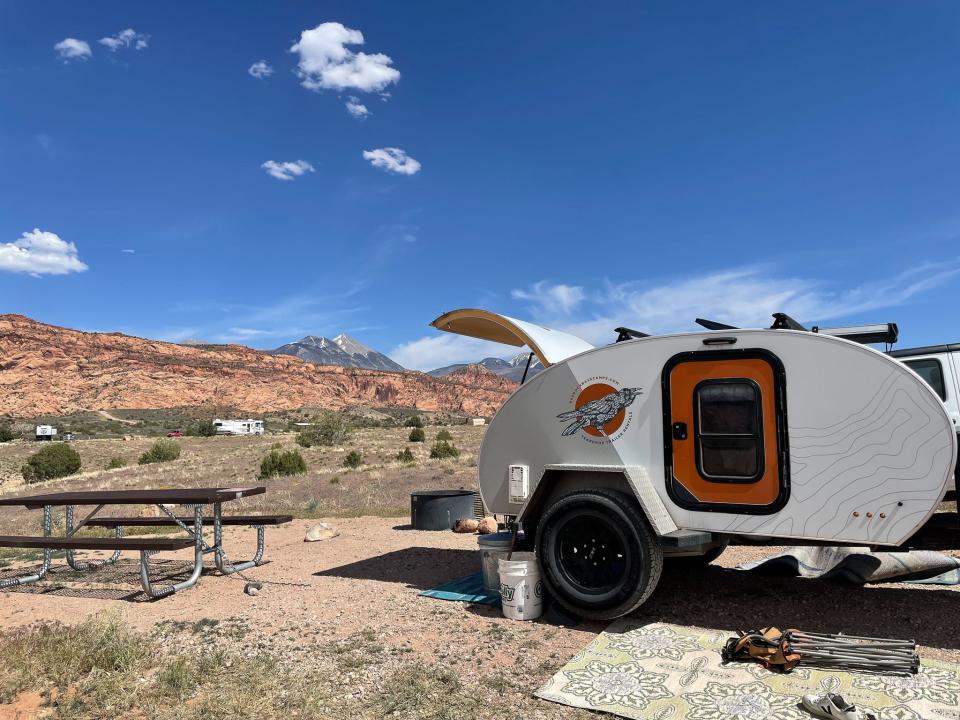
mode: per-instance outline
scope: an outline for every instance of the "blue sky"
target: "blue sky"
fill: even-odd
[[[306,3],[0,3],[0,312],[17,312],[52,324],[175,340],[194,338],[272,348],[302,335],[347,332],[412,368],[482,358],[492,347],[432,331],[426,324],[444,310],[477,306],[574,330],[594,343],[610,341],[618,323],[656,332],[692,329],[696,314],[744,325],[768,324],[770,311],[783,310],[810,324],[897,321],[904,345],[960,340],[954,314],[960,271],[960,5],[952,2],[755,2]]]

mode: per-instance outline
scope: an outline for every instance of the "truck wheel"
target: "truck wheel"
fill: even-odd
[[[590,489],[563,496],[545,511],[538,525],[536,541],[537,554],[543,573],[543,579],[552,597],[567,610],[588,619],[607,620],[627,614],[647,600],[658,583],[663,567],[662,549],[635,500],[622,493],[606,489]]]

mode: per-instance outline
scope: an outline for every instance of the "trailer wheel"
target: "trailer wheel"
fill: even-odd
[[[543,579],[552,597],[567,610],[588,619],[607,620],[627,614],[647,600],[658,583],[663,567],[662,549],[635,500],[622,493],[606,489],[590,489],[563,496],[545,511],[538,525],[536,541],[537,554],[543,573]]]

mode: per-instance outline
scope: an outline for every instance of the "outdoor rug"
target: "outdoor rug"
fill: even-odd
[[[787,547],[783,552],[760,560],[739,565],[736,569],[747,571],[786,573],[802,577],[833,579],[856,583],[887,582],[922,582],[927,584],[960,585],[960,559],[932,551],[892,552],[871,552],[867,547]]]
[[[482,571],[449,582],[431,589],[420,592],[419,595],[444,600],[493,605],[500,605],[501,601],[500,593],[487,590],[484,585]]]
[[[920,673],[911,677],[819,670],[797,666],[790,674],[776,674],[755,663],[722,663],[719,651],[725,640],[736,633],[658,623],[643,625],[625,618],[613,623],[534,694],[542,698],[571,706],[638,719],[665,720],[808,720],[811,716],[798,707],[801,694],[839,692],[850,702],[877,715],[878,720],[960,720],[960,665],[923,661]]]

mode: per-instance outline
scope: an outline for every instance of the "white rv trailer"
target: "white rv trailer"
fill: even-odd
[[[54,439],[57,435],[57,428],[50,425],[37,425],[35,428],[35,439],[38,441],[49,441]]]
[[[809,332],[781,314],[771,329],[739,329],[720,325],[712,331],[649,337],[622,327],[617,343],[598,348],[568,334],[481,310],[466,309],[444,314],[431,324],[441,330],[532,349],[546,369],[520,386],[495,415],[483,440],[478,463],[480,489],[485,506],[523,530],[526,544],[532,539],[550,594],[565,607],[585,617],[607,619],[628,613],[648,599],[660,577],[664,555],[714,559],[730,541],[758,544],[812,544],[919,547],[924,526],[942,528],[931,521],[952,477],[957,450],[955,429],[938,396],[911,370],[885,354],[829,332]],[[960,533],[947,529],[945,538],[931,540],[960,548]]]
[[[215,419],[213,422],[217,435],[263,435],[264,431],[263,421],[254,419],[236,420],[229,420]]]

